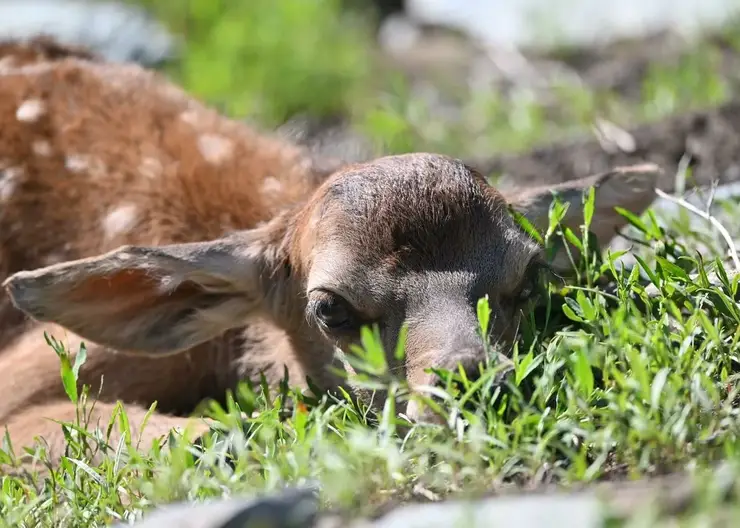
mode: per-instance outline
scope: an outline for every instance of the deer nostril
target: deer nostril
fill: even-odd
[[[454,354],[450,353],[444,355],[435,366],[441,371],[445,371],[453,376],[449,376],[444,372],[439,376],[432,374],[416,382],[420,385],[431,385],[448,392],[452,396],[459,397],[473,389],[472,384],[479,380],[486,371],[487,366],[486,355],[483,350],[473,348],[469,349],[456,349]],[[429,408],[412,399],[405,412],[408,417],[415,421],[420,420],[426,422],[443,423],[444,419],[437,415]],[[465,408],[469,411],[477,412],[480,405],[478,397],[466,398]],[[434,393],[425,395],[444,407],[443,399]],[[467,379],[467,384],[462,381],[461,374]]]
[[[459,375],[461,369],[468,381],[475,381],[480,378],[485,367],[485,357],[483,351],[471,349],[459,351],[447,359],[443,364],[443,368],[450,371],[454,374]]]
[[[479,361],[473,364],[469,364],[463,366],[466,378],[470,381],[474,381],[478,380],[481,376],[484,368],[483,362]]]

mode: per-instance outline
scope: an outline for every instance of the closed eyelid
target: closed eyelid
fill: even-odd
[[[341,298],[351,305],[354,308],[358,308],[356,300],[350,292],[350,288],[345,288],[334,285],[313,286],[307,293],[308,298],[318,295],[333,295]]]
[[[358,292],[349,288],[326,284],[328,285],[316,286],[306,293],[309,301],[309,306],[313,303],[312,298],[322,295],[332,295],[340,298],[345,301],[356,314],[364,319],[372,319],[375,314],[372,313],[366,303],[361,302],[358,297]]]

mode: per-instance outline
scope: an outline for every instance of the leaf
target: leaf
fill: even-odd
[[[584,314],[580,305],[576,300],[571,297],[564,297],[563,300],[565,305],[571,308],[579,317],[583,317]]]
[[[71,458],[66,458],[78,467],[88,475],[99,487],[104,488],[107,486],[102,476],[96,473],[91,467],[80,460]]]
[[[629,252],[626,250],[620,250],[613,252],[607,248],[607,256],[606,261],[602,263],[600,270],[602,274],[606,272],[606,270],[610,270],[615,278],[620,276],[616,269],[614,262],[622,256]]]
[[[642,356],[638,350],[632,347],[628,347],[626,353],[628,359],[634,376],[638,382],[640,387],[642,398],[647,401],[650,397],[650,385],[645,363]]]
[[[396,428],[395,415],[396,417],[396,409],[395,405],[396,399],[396,385],[391,385],[388,390],[388,394],[385,400],[379,428],[381,434],[387,438],[392,436]]]
[[[716,273],[722,284],[728,292],[732,292],[730,281],[725,269],[724,265],[721,259],[718,257],[715,262]]]
[[[627,280],[627,286],[631,287],[638,283],[640,276],[639,272],[639,268],[638,266],[634,266],[631,270]]]
[[[583,245],[581,241],[569,227],[564,228],[563,233],[566,239],[581,252],[583,251]]]
[[[740,313],[738,309],[737,303],[718,288],[716,289],[699,289],[698,292],[705,292],[712,295],[716,295],[721,301],[721,305],[715,303],[715,307],[725,316],[733,318],[736,322],[740,323]]]
[[[402,361],[405,356],[405,348],[408,332],[408,325],[404,323],[399,330],[399,334],[395,349],[394,356],[396,360]]]
[[[640,256],[635,254],[634,257],[649,277],[651,281],[654,285],[660,289],[660,281],[653,270],[652,270]]]
[[[481,334],[484,339],[488,335],[488,331],[490,322],[490,317],[491,311],[489,303],[488,294],[478,300],[477,305],[477,315],[480,327]]]
[[[79,379],[79,373],[80,367],[86,362],[87,352],[85,342],[81,343],[77,354],[75,360],[72,370],[74,374],[75,380]]]
[[[651,229],[649,233],[653,238],[658,239],[663,239],[663,232],[653,210],[649,208],[646,213],[651,222]]]
[[[585,294],[583,290],[576,290],[576,299],[581,309],[581,312],[586,320],[594,320],[596,317],[596,310],[593,304],[590,300]]]
[[[621,207],[615,206],[614,208],[618,214],[626,218],[628,222],[640,231],[649,235],[651,231],[645,223],[639,218],[631,212]]]
[[[566,316],[570,319],[576,322],[584,322],[583,319],[576,315],[574,311],[566,304],[563,304],[562,309]]]
[[[670,372],[668,368],[662,368],[656,375],[653,380],[651,388],[651,409],[655,411],[658,407],[661,395],[664,387],[667,380],[667,377]]]
[[[78,401],[77,380],[68,356],[69,355],[65,354],[60,356],[61,365],[60,370],[63,386],[67,395],[72,402],[76,404]]]
[[[381,375],[387,372],[387,365],[385,353],[380,337],[378,328],[375,324],[371,327],[364,324],[361,328],[361,343],[364,354],[364,360],[368,363],[370,373]]]
[[[590,227],[592,220],[594,212],[595,202],[595,187],[591,186],[585,194],[584,192],[584,214],[585,230],[587,231]]]
[[[521,359],[521,361],[516,364],[515,369],[515,384],[519,385],[523,379],[525,379],[528,373],[531,372],[530,366],[534,363],[534,356],[533,351],[529,350],[531,351]]]
[[[565,215],[570,205],[562,202],[556,197],[551,203],[548,213],[549,220],[549,224],[545,239],[549,239]]]
[[[697,258],[698,264],[697,269],[700,280],[701,278],[700,284],[702,287],[707,288],[711,287],[711,282],[708,277],[705,268],[704,261],[700,253],[697,251]]]
[[[512,208],[510,212],[513,218],[525,232],[534,238],[539,244],[544,244],[544,240],[542,236],[539,232],[523,214],[519,212]]]
[[[576,359],[574,363],[574,372],[578,386],[586,399],[589,399],[594,389],[594,378],[591,366],[584,350],[579,350],[576,354]]]

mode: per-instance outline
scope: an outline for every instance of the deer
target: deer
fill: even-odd
[[[376,325],[386,350],[392,351],[403,327],[406,331],[404,360],[388,356],[388,364],[414,387],[435,383],[430,368],[462,368],[472,376],[491,343],[504,350],[515,339],[520,318],[530,304],[538,275],[547,265],[541,245],[514,220],[517,212],[541,232],[548,227],[548,211],[555,197],[569,206],[560,224],[577,228],[583,221],[583,191],[594,188],[595,209],[591,232],[604,248],[626,222],[616,205],[640,215],[654,200],[658,167],[650,164],[629,166],[558,185],[499,191],[471,165],[448,155],[420,152],[389,155],[357,163],[317,158],[310,150],[221,114],[157,72],[134,64],[109,63],[82,50],[39,39],[0,45],[0,367],[0,421],[15,446],[45,445],[54,461],[63,455],[64,435],[57,421],[73,421],[77,410],[59,382],[59,360],[43,334],[62,337],[73,357],[83,342],[88,354],[77,379],[97,397],[89,422],[105,425],[118,403],[124,405],[133,430],[146,444],[178,429],[205,435],[211,425],[193,412],[202,400],[220,400],[241,381],[260,375],[276,384],[287,370],[291,385],[306,387],[308,380],[324,391],[347,385],[331,366],[352,370],[342,356],[358,341],[362,326]],[[484,295],[489,297],[491,326],[488,336],[480,334],[474,306]],[[413,401],[403,410],[411,420],[422,420],[427,411]],[[136,429],[153,403],[157,405],[144,430]]]

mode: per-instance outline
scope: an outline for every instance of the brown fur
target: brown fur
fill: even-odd
[[[39,36],[22,43],[18,41],[0,41],[0,56],[1,60],[0,67],[5,68],[17,68],[22,66],[50,60],[57,60],[69,57],[74,57],[91,61],[100,60],[95,54],[86,49],[58,43],[52,38],[44,36]]]
[[[357,339],[356,327],[334,331],[318,325],[315,310],[337,296],[349,305],[355,322],[380,323],[385,345],[392,348],[402,323],[410,325],[406,364],[394,364],[414,386],[430,382],[426,367],[463,365],[472,370],[483,357],[483,346],[473,312],[476,300],[487,293],[494,309],[492,340],[507,342],[513,337],[522,304],[518,296],[540,251],[514,224],[506,208],[518,205],[539,227],[551,197],[547,188],[523,197],[521,203],[506,199],[462,161],[432,154],[408,154],[345,167],[332,160],[313,160],[306,151],[217,114],[153,72],[131,65],[112,65],[71,52],[39,53],[33,61],[0,69],[0,274],[8,294],[0,298],[0,369],[5,380],[0,389],[0,420],[7,425],[15,445],[28,445],[36,434],[61,447],[59,426],[45,419],[73,417],[59,380],[58,359],[41,337],[45,329],[60,339],[67,334],[73,352],[82,338],[90,350],[80,380],[101,393],[103,427],[112,403],[120,400],[139,417],[154,400],[159,405],[144,441],[157,437],[170,426],[180,426],[203,398],[219,399],[240,380],[264,371],[274,383],[287,365],[293,383],[303,384],[306,374],[325,389],[342,383],[325,368],[335,360],[335,346],[343,350]],[[571,210],[566,222],[576,222],[583,186],[598,186],[596,228],[606,239],[622,222],[607,211],[614,204],[640,213],[653,199],[654,166],[606,174],[562,190]],[[0,44],[4,56],[29,56],[34,45]],[[637,176],[635,189],[622,191],[630,177]]]

